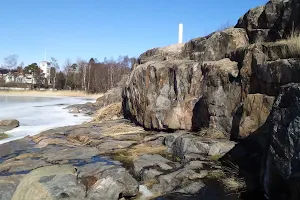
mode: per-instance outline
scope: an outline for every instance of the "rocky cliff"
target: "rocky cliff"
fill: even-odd
[[[272,199],[299,199],[299,179],[297,175],[299,171],[298,161],[299,153],[298,101],[300,74],[300,39],[298,30],[300,21],[300,0],[272,0],[265,5],[250,10],[239,19],[235,27],[213,33],[207,36],[193,39],[185,44],[153,49],[142,54],[138,60],[139,64],[132,72],[123,91],[123,109],[125,117],[149,129],[168,131],[174,131],[182,129],[190,131],[201,132],[201,136],[222,137],[251,142],[241,148],[237,146],[239,153],[249,160],[243,166],[249,170],[249,166],[244,166],[252,160],[251,166],[255,165],[255,170],[256,175],[250,178],[256,179],[252,185],[261,185],[266,195]]]
[[[239,138],[248,136],[264,123],[270,111],[274,98],[278,93],[280,86],[293,82],[299,82],[299,55],[298,46],[289,40],[279,41],[279,39],[288,37],[288,31],[292,32],[298,23],[296,9],[299,3],[292,1],[272,1],[263,6],[251,10],[241,17],[235,27],[213,33],[207,36],[194,39],[183,45],[173,45],[169,47],[152,49],[142,54],[138,59],[140,64],[132,72],[123,93],[123,105],[125,116],[149,129],[168,130],[186,129],[191,130],[213,129],[229,137]],[[258,41],[274,41],[254,43]],[[278,33],[274,35],[276,29]]]

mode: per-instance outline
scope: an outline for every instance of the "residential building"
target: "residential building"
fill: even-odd
[[[9,71],[8,69],[0,69],[0,79],[3,80],[5,75],[6,75],[10,72]]]
[[[51,84],[50,81],[51,67],[51,63],[47,61],[43,61],[41,62],[40,62],[39,66],[40,68],[43,72],[44,74],[44,76],[48,81],[49,86]]]

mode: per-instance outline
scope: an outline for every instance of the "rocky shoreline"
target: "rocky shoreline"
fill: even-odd
[[[158,200],[185,199],[232,200],[247,199],[295,200],[299,199],[300,143],[300,55],[299,36],[291,37],[292,28],[300,26],[299,15],[300,2],[296,0],[287,1],[270,1],[265,5],[250,10],[240,18],[236,26],[216,32],[204,37],[194,39],[184,44],[148,50],[139,57],[130,75],[125,77],[117,87],[107,92],[95,102],[82,105],[74,105],[67,108],[74,114],[78,113],[93,116],[93,121],[84,124],[53,129],[33,136],[0,145],[0,200],[70,199],[79,200],[119,200],[132,199],[141,200],[154,199]]]
[[[207,190],[205,182],[209,180],[214,180],[223,188],[221,179],[226,179],[226,175],[217,159],[233,147],[235,143],[225,140],[215,140],[200,138],[191,133],[181,132],[171,134],[145,131],[126,120],[113,120],[102,123],[95,123],[59,128],[46,131],[38,135],[14,141],[0,145],[1,162],[0,167],[0,199],[39,199],[43,197],[60,199],[65,196],[71,199],[113,199],[128,198],[145,199],[142,194],[147,192],[154,197],[171,192],[191,195],[198,194],[200,190]],[[232,188],[235,190],[240,188]]]
[[[221,196],[225,199],[238,199],[238,194],[244,187],[243,183],[238,181],[238,176],[232,176],[229,171],[224,170],[218,160],[236,144],[224,138],[211,138],[199,137],[198,133],[179,131],[172,133],[156,131],[147,131],[120,116],[122,108],[119,103],[122,98],[121,93],[109,92],[95,102],[70,106],[66,109],[73,113],[95,116],[93,121],[81,125],[62,127],[49,130],[34,136],[13,141],[0,145],[0,199],[60,199],[64,198],[73,199],[135,199],[139,200],[154,199],[163,199],[184,198],[195,199],[201,197],[217,199]],[[234,183],[230,188],[225,181]],[[230,194],[233,190],[235,194]]]

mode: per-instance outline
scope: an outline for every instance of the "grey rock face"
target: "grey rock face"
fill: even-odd
[[[121,197],[124,196],[128,197],[137,195],[138,189],[138,184],[135,179],[132,178],[124,168],[117,166],[110,166],[97,163],[95,164],[90,164],[83,167],[75,168],[70,165],[58,165],[40,168],[32,171],[24,177],[18,186],[11,200],[26,200],[30,199],[34,200],[47,199],[51,200],[54,199],[64,199],[81,200],[85,199],[92,200],[96,199],[113,200],[117,200]]]
[[[292,33],[294,28],[298,27],[300,22],[299,17],[300,15],[298,11],[300,7],[299,1],[295,0],[273,0],[268,2],[265,6],[261,6],[250,10],[245,15],[241,17],[235,27],[238,28],[244,28],[247,32],[251,43],[258,42],[269,41],[273,41],[284,38],[289,37]]]
[[[0,200],[10,200],[12,197],[18,185],[21,180],[23,175],[16,175],[12,176],[6,177],[1,177],[0,186]]]
[[[158,179],[159,183],[154,185],[152,190],[157,193],[166,193],[174,191],[177,188],[181,188],[176,191],[178,192],[188,194],[196,194],[199,190],[205,186],[201,181],[202,180],[199,179],[204,178],[202,174],[199,174],[192,170],[184,169],[180,169],[180,170],[164,175],[160,175]]]
[[[269,119],[271,126],[271,131],[269,134],[270,138],[269,145],[265,159],[263,182],[264,188],[266,193],[270,199],[291,200],[299,199],[300,195],[299,186],[299,169],[300,162],[299,153],[300,149],[299,145],[300,131],[300,84],[289,84],[281,88],[280,94],[276,99],[271,112]]]
[[[216,32],[215,32],[205,37],[196,38],[191,40],[185,44],[182,54],[183,57],[193,60],[200,61],[215,61],[220,60],[224,58],[226,54],[238,48],[246,45],[249,43],[247,34],[244,29],[236,28],[231,28]]]
[[[159,155],[153,155],[145,154],[137,159],[134,163],[134,171],[136,175],[141,175],[143,169],[147,167],[151,167],[155,166],[159,167],[163,172],[164,169],[164,171],[173,169],[172,165],[172,161],[169,160]]]
[[[176,138],[174,144],[173,142],[169,148],[172,149],[174,155],[180,157],[180,158],[189,160],[188,158],[191,154],[202,155],[214,156],[216,155],[221,156],[228,152],[229,151],[235,146],[235,142],[230,141],[225,139],[209,139],[203,138],[189,134],[185,134],[187,135],[183,135]]]
[[[230,132],[232,119],[232,113],[239,103],[241,90],[240,86],[236,83],[232,82],[238,75],[237,63],[232,62],[228,59],[224,59],[219,61],[202,63],[202,65],[196,62],[183,60],[179,61],[147,62],[149,63],[138,66],[132,73],[123,94],[123,107],[125,117],[132,119],[147,128],[163,130],[174,129],[198,129],[211,126],[226,134],[226,132]]]

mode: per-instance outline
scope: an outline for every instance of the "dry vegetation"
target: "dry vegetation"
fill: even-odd
[[[110,120],[117,119],[121,117],[122,115],[122,103],[120,102],[118,103],[111,104],[99,110],[94,114],[92,122],[98,122]]]
[[[120,150],[115,152],[113,156],[115,160],[117,160],[125,164],[130,165],[138,158],[143,155],[146,154],[156,154],[165,155],[166,149],[167,149],[166,146],[152,146],[145,144],[140,144],[126,150]]]
[[[222,180],[222,182],[226,190],[226,191],[231,192],[238,192],[242,189],[245,188],[246,184],[245,186],[245,181],[243,179],[235,177],[228,177],[230,178],[226,178]]]
[[[0,133],[0,140],[1,140],[5,139],[9,137],[10,136],[4,133]]]
[[[300,34],[298,33],[293,33],[288,39],[282,40],[275,42],[275,44],[280,44],[288,46],[286,50],[289,57],[299,57],[300,55]]]
[[[115,137],[122,135],[130,134],[134,134],[143,133],[145,132],[143,128],[131,125],[132,124],[119,124],[110,127],[104,130],[102,130],[102,134],[106,136]]]

